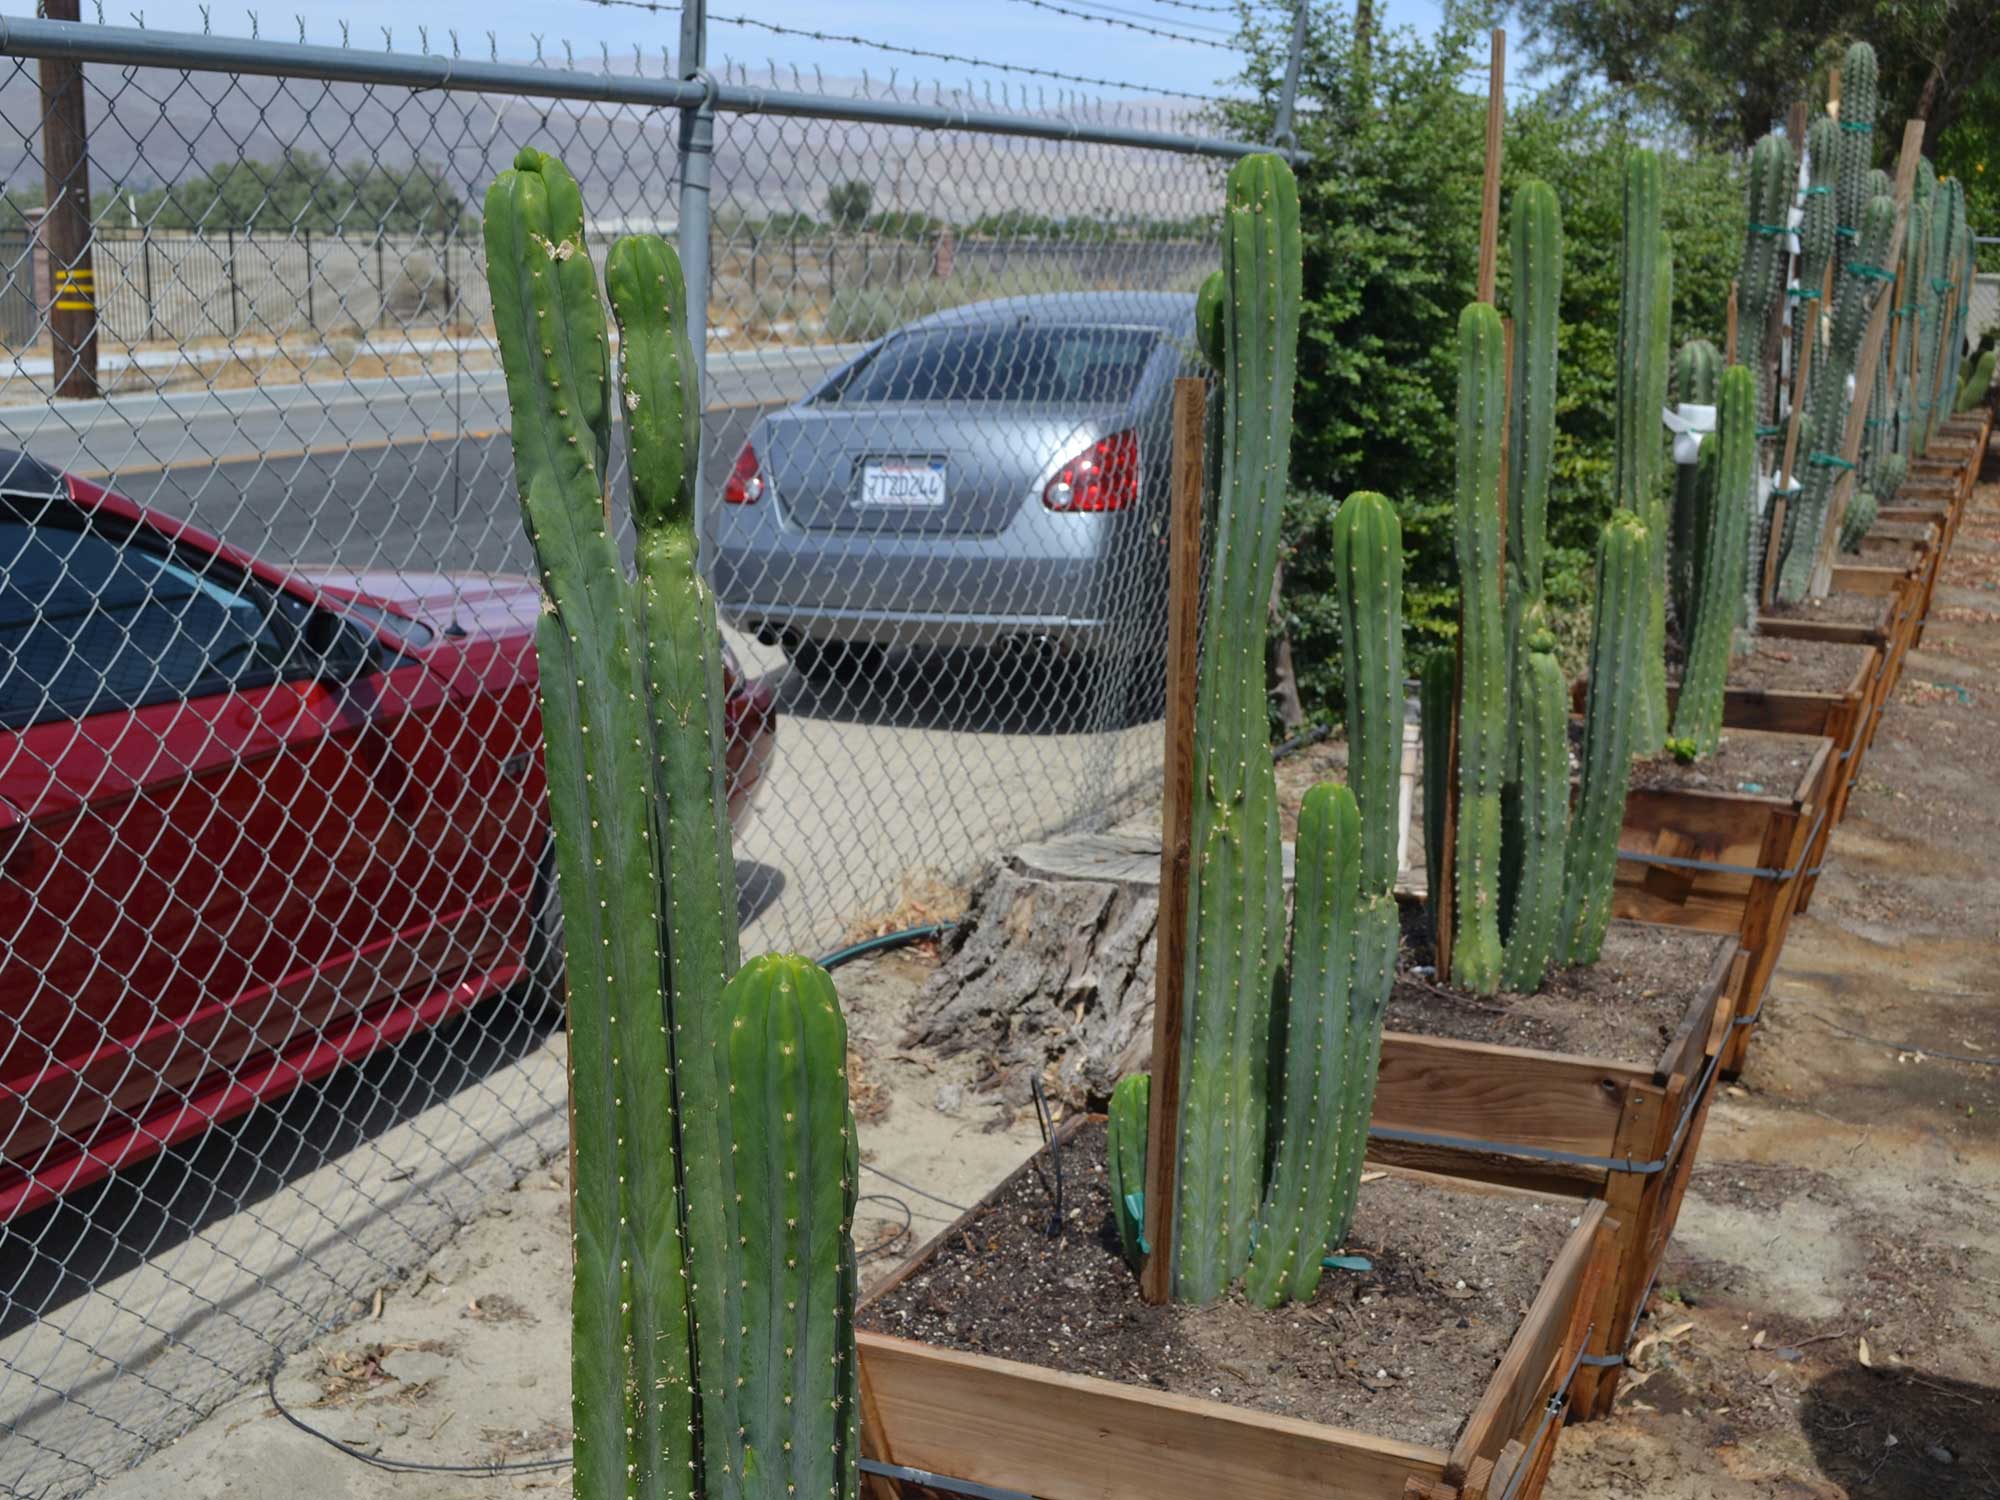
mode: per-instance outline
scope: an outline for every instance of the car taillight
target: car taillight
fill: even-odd
[[[764,492],[765,484],[754,448],[747,442],[741,450],[723,487],[722,498],[726,504],[751,504],[759,500]]]
[[[1106,512],[1120,510],[1136,503],[1139,495],[1139,453],[1136,433],[1129,430],[1109,435],[1067,461],[1045,488],[1042,501],[1049,510],[1063,512]]]

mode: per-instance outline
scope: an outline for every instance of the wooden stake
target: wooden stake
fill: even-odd
[[[1505,31],[1496,27],[1492,32],[1485,148],[1485,173],[1483,182],[1477,290],[1477,300],[1493,303],[1497,281],[1497,244],[1500,216],[1500,182],[1505,110]]]
[[[1725,367],[1736,364],[1739,338],[1739,282],[1732,280],[1726,308],[1726,325],[1724,359]]]
[[[1836,481],[1821,534],[1816,541],[1815,562],[1808,593],[1817,599],[1829,591],[1840,532],[1855,485],[1856,471],[1853,467],[1858,461],[1881,350],[1889,325],[1894,289],[1893,282],[1871,312],[1857,360],[1854,397],[1847,413],[1840,456],[1847,465]],[[1925,131],[1925,121],[1916,118],[1906,123],[1899,156],[1894,192],[1897,214],[1888,253],[1888,269],[1899,265],[1909,203]]]
[[[1164,785],[1162,811],[1162,858],[1156,952],[1156,985],[1143,1221],[1150,1250],[1141,1274],[1141,1293],[1146,1301],[1161,1305],[1171,1299],[1173,1233],[1183,1040],[1194,761],[1194,727],[1198,685],[1203,449],[1208,393],[1204,378],[1180,378],[1175,381],[1173,405]]]

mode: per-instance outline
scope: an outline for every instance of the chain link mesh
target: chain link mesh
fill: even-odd
[[[86,65],[87,170],[42,188],[52,121],[37,60],[0,60],[0,429],[0,729],[0,1492],[66,1496],[133,1462],[420,1261],[487,1197],[561,1149],[564,1075],[530,635],[538,601],[519,524],[476,218],[483,187],[524,142],[557,152],[582,180],[598,256],[619,232],[676,229],[675,114],[648,106],[324,81],[268,46],[269,73]],[[1222,162],[1196,153],[738,112],[716,122],[704,453],[704,539],[734,658],[731,763],[747,949],[827,949],[924,879],[959,880],[1012,841],[1111,819],[1158,777],[1169,385],[1188,360],[1194,288],[1214,263]],[[98,399],[57,399],[78,358],[51,306],[94,300]],[[88,261],[69,250],[48,202],[81,204]],[[911,94],[821,82],[830,104]],[[1110,108],[1063,99],[1068,119],[1111,121]]]

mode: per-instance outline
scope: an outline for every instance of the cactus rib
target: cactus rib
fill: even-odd
[[[1114,1216],[1125,1261],[1135,1271],[1140,1270],[1145,1254],[1142,1211],[1145,1185],[1150,1099],[1150,1074],[1138,1073],[1121,1078],[1113,1089],[1107,1112],[1107,1155]]]

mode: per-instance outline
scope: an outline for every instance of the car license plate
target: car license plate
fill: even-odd
[[[946,504],[946,485],[945,462],[941,459],[921,460],[885,460],[863,464],[860,503],[863,507],[940,508]]]

